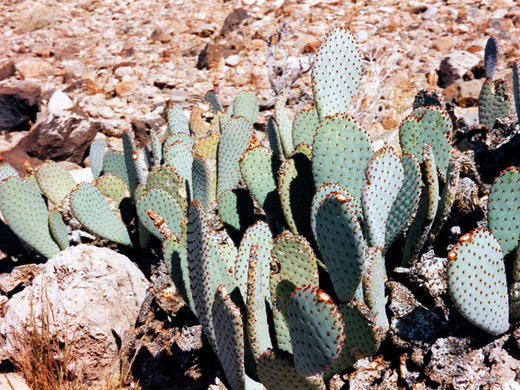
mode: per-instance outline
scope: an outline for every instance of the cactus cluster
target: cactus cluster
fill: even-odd
[[[69,245],[71,230],[80,228],[112,242],[129,247],[146,248],[156,240],[162,241],[162,254],[179,293],[199,319],[208,340],[222,364],[227,380],[233,389],[325,389],[325,381],[363,357],[375,354],[390,327],[385,308],[385,281],[387,277],[387,252],[403,235],[402,265],[416,263],[424,246],[432,243],[450,213],[459,174],[458,162],[452,158],[453,124],[436,96],[422,93],[416,101],[412,113],[400,124],[399,136],[402,155],[387,146],[375,151],[371,137],[347,111],[360,79],[361,65],[354,36],[345,28],[334,28],[318,50],[312,74],[315,109],[299,112],[293,121],[286,110],[287,92],[281,93],[267,127],[268,144],[260,144],[253,129],[259,110],[254,93],[242,92],[226,112],[216,93],[205,95],[212,109],[210,125],[187,119],[180,105],[169,108],[167,126],[159,132],[151,131],[149,144],[138,149],[130,133],[123,134],[123,151],[110,150],[104,141],[95,141],[89,150],[94,183],[77,183],[57,164],[49,161],[24,180],[8,164],[0,164],[0,210],[10,227],[26,244],[44,257],[51,257]],[[464,236],[448,255],[448,285],[455,307],[470,321],[493,335],[507,331],[509,310],[513,319],[520,319],[520,254],[517,244],[520,225],[518,190],[520,171],[512,169],[499,176],[489,195],[489,231],[477,230]],[[491,42],[486,50],[486,76],[491,80],[499,51]],[[215,212],[223,223],[230,241],[213,231],[208,219]],[[508,291],[506,273],[508,264],[514,278]],[[509,262],[503,266],[502,250]]]

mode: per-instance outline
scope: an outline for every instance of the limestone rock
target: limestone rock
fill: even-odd
[[[17,70],[20,74],[23,79],[38,78],[50,74],[52,70],[52,65],[47,62],[42,60],[32,59],[28,59],[19,62],[15,65]]]
[[[48,104],[48,108],[49,112],[53,115],[59,115],[63,111],[72,108],[74,104],[67,94],[61,91],[55,91],[49,100]]]
[[[459,50],[445,57],[441,60],[439,73],[440,79],[438,84],[442,87],[446,87],[457,81],[462,80],[464,76],[468,75],[472,76],[471,71],[472,68],[478,65],[481,59],[480,57],[467,51]]]
[[[87,376],[89,380],[96,380],[118,369],[120,348],[127,345],[148,287],[148,283],[140,270],[128,258],[109,249],[83,245],[71,247],[52,258],[45,264],[43,273],[35,277],[31,286],[16,294],[9,300],[5,317],[0,320],[0,344],[13,359],[17,358],[19,350],[15,347],[24,342],[28,329],[41,326],[43,314],[47,313],[48,332],[61,342],[75,340],[72,344],[77,361],[72,369]]]

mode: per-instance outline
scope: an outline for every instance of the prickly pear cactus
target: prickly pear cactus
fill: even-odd
[[[282,147],[284,156],[289,156],[294,148],[292,136],[292,122],[289,117],[285,109],[285,107],[287,100],[287,92],[284,90],[279,96],[276,102],[275,106],[275,110],[274,117],[276,121],[277,126],[276,127]]]
[[[429,90],[423,89],[418,92],[414,100],[413,109],[430,106],[444,107],[444,100],[440,94],[435,90]]]
[[[346,116],[335,116],[324,119],[317,128],[313,143],[313,153],[312,162],[315,187],[317,188],[326,183],[337,183],[344,187],[357,199],[361,199],[361,192],[365,182],[365,171],[367,163],[373,153],[372,141],[368,135],[353,118]]]
[[[48,214],[47,207],[41,195],[35,191],[34,187],[19,177],[12,176],[0,182],[0,211],[14,233],[43,257],[50,258],[59,253],[60,249],[52,237],[49,229]]]
[[[424,146],[431,143],[436,163],[444,177],[448,168],[449,162],[451,158],[453,126],[448,114],[443,109],[433,106],[428,107],[421,107],[413,111],[402,123],[399,130],[399,134],[400,142],[403,153],[410,153],[414,155],[420,160]]]
[[[479,122],[484,125],[490,128],[494,126],[496,119],[499,119],[507,117],[511,108],[511,103],[510,92],[505,81],[501,79],[494,80],[492,79],[486,79],[479,96],[478,106],[479,110]]]
[[[90,164],[92,172],[94,179],[98,178],[103,170],[103,163],[105,155],[107,151],[107,146],[105,141],[101,139],[97,139],[99,140],[94,140],[90,146],[89,154],[90,160]]]
[[[361,62],[355,38],[349,30],[341,27],[336,27],[329,34],[319,48],[313,68],[312,73],[312,80],[314,96],[316,107],[320,120],[328,116],[347,113],[351,102],[356,93],[359,82],[361,70]]]
[[[301,376],[296,370],[294,366],[294,357],[289,353],[279,349],[267,349],[260,357],[258,364],[258,374],[263,385],[269,390],[277,390],[281,389],[292,390],[326,390],[326,385],[321,375],[317,374],[313,376],[305,377]]]
[[[509,329],[508,317],[509,313],[505,267],[499,242],[491,233],[483,229],[476,229],[460,238],[458,243],[448,254],[447,277],[448,290],[454,304],[458,310],[469,322],[493,335],[500,335]]]
[[[49,226],[52,236],[54,240],[58,245],[61,250],[66,249],[69,245],[69,240],[67,230],[67,226],[66,226],[60,213],[58,210],[53,210],[49,212]]]
[[[498,61],[500,57],[500,48],[498,40],[496,37],[490,37],[487,41],[484,54],[485,76],[488,79],[492,79],[494,75]]]
[[[71,209],[73,214],[84,227],[91,232],[101,237],[126,246],[132,246],[132,242],[128,230],[119,217],[112,210],[103,194],[94,185],[87,183],[81,183],[70,194]]]
[[[338,309],[328,294],[316,287],[306,286],[298,289],[291,296],[288,309],[288,320],[294,356],[295,367],[298,373],[303,376],[311,376],[322,372],[331,366],[339,357],[342,349],[345,336],[343,332],[344,324]]]
[[[313,137],[316,129],[319,125],[319,120],[318,115],[316,109],[311,109],[304,111],[300,112],[296,117],[293,123],[292,132],[293,145],[298,145],[304,143],[308,145],[312,145],[313,141]]]
[[[7,163],[0,163],[0,182],[9,177],[14,176],[19,177],[19,175],[17,171],[12,166]]]
[[[520,123],[520,60],[518,60],[514,62],[513,69],[513,77],[512,75],[513,83],[513,91],[516,113],[518,122]]]
[[[72,177],[66,170],[56,163],[52,161],[47,161],[35,171],[36,179],[41,190],[50,201],[56,205],[60,204],[61,202],[70,192],[76,185],[75,181]]]
[[[182,133],[189,134],[189,124],[187,119],[181,106],[179,105],[173,105],[170,109],[168,113],[168,117],[167,134],[169,135],[177,133]]]
[[[520,169],[516,167],[511,167],[501,173],[492,186],[489,194],[488,203],[488,228],[498,240],[507,260],[514,255],[515,249],[518,243],[520,232]]]
[[[404,173],[402,165],[398,156],[391,147],[383,147],[372,156],[369,161],[366,170],[366,177],[367,183],[364,187],[362,193],[362,200],[361,204],[365,218],[367,237],[367,244],[372,247],[383,248],[385,244],[385,233],[387,220],[393,205],[403,184],[404,178]]]
[[[259,111],[259,107],[257,99],[253,92],[241,92],[236,98],[233,105],[233,117],[243,117],[247,119],[252,126],[255,123],[257,119]]]

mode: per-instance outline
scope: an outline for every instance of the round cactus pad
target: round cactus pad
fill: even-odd
[[[500,335],[509,329],[508,317],[509,311],[505,269],[499,242],[489,231],[481,229],[476,229],[460,238],[459,242],[448,254],[447,284],[450,295],[457,309],[465,318],[476,326],[493,335]]]

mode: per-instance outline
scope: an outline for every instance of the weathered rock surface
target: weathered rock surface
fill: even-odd
[[[67,339],[71,341],[77,357],[76,372],[84,374],[92,381],[118,369],[120,349],[126,346],[135,323],[149,284],[138,267],[127,258],[108,249],[84,245],[80,245],[66,250],[49,260],[43,267],[43,273],[35,277],[31,286],[16,294],[8,301],[5,318],[0,318],[0,344],[13,359],[19,358],[20,344],[24,342],[28,330],[41,326],[42,318],[46,315],[50,334],[64,344]]]
[[[469,79],[473,79],[473,76],[471,72],[472,68],[479,64],[482,58],[467,51],[460,50],[455,52],[454,52],[443,58],[440,64],[439,74],[440,78],[439,83],[442,87],[446,87],[457,81],[462,80],[465,76]]]

